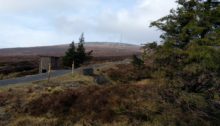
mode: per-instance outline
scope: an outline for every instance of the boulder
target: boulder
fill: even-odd
[[[98,76],[94,76],[94,80],[96,83],[100,85],[104,85],[108,83],[108,81],[105,76],[101,75],[96,75]]]
[[[83,71],[83,75],[90,76],[94,75],[94,69],[92,68],[84,68]]]

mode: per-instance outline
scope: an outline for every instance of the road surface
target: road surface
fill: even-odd
[[[18,78],[5,80],[0,80],[0,86],[4,86],[13,84],[26,83],[32,82],[36,81],[45,80],[47,79],[48,75],[47,73],[41,73],[43,74],[32,75]],[[68,73],[71,73],[71,70],[54,70],[56,71],[52,71],[51,74],[51,78],[60,76],[64,75]]]
[[[0,80],[0,87],[2,86],[6,86],[16,84],[29,83],[37,81],[46,80],[48,76],[48,74],[47,73],[43,73],[41,74],[33,75],[17,78],[14,79]],[[71,70],[55,70],[51,72],[51,78],[56,77],[58,77],[66,74],[71,73]],[[88,68],[94,68],[94,69],[102,66],[106,66],[107,65],[108,67],[108,64],[102,63],[100,64],[95,64],[84,67],[79,68],[74,70],[75,72],[79,72],[81,69]],[[110,62],[116,65],[119,64],[127,64],[131,62],[129,61],[131,60],[127,59],[122,61]]]

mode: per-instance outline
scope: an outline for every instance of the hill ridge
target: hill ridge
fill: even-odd
[[[92,50],[94,51],[94,55],[95,57],[106,56],[123,56],[135,54],[139,54],[140,52],[140,46],[132,44],[124,43],[106,42],[86,42],[85,44],[86,50]],[[63,56],[68,48],[69,46],[69,44],[61,44],[59,45],[44,46],[28,47],[9,48],[0,49],[0,56],[23,56],[42,55],[46,55]],[[77,46],[77,43],[76,44]]]

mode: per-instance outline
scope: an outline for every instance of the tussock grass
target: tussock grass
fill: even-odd
[[[30,124],[30,126],[41,125],[51,126],[63,124],[68,125],[103,125],[110,126],[111,124],[116,126],[133,125],[143,126],[147,125],[151,126],[164,125],[176,125],[181,122],[181,125],[193,124],[198,125],[207,126],[211,123],[205,121],[202,116],[206,116],[201,113],[200,112],[206,108],[208,104],[204,98],[197,94],[190,94],[183,92],[176,93],[169,90],[157,86],[153,83],[141,84],[145,82],[141,82],[141,83],[125,85],[112,85],[102,86],[90,85],[73,89],[60,89],[60,87],[53,88],[48,91],[44,91],[40,93],[36,93],[36,91],[22,93],[18,91],[15,93],[20,93],[19,96],[9,92],[5,97],[11,100],[6,100],[6,105],[2,105],[7,108],[7,112],[16,116],[10,120],[12,122],[7,124],[12,125],[25,125]],[[20,117],[24,116],[24,118]]]
[[[42,117],[38,117],[24,116],[25,117],[20,117],[10,124],[7,126],[53,126],[57,125],[57,119],[50,119]]]
[[[116,79],[114,84],[102,86],[96,85],[92,77],[84,76],[80,74],[74,74],[73,76],[70,74],[60,77],[52,79],[49,84],[47,81],[41,81],[33,83],[34,84],[13,88],[13,87],[6,90],[2,90],[0,93],[0,107],[4,108],[5,112],[5,116],[9,115],[4,125],[12,125],[25,126],[29,124],[31,126],[58,126],[62,125],[67,126],[83,126],[87,125],[108,126],[162,126],[166,125],[171,126],[209,126],[214,124],[218,124],[218,119],[213,117],[218,117],[218,111],[212,101],[207,100],[204,94],[196,93],[190,93],[183,90],[176,90],[166,85],[169,81],[163,78],[155,79],[158,76],[162,74],[160,73],[153,73],[152,78],[139,79],[135,78],[119,78],[121,82],[123,81],[128,83],[117,83]],[[124,74],[127,69],[128,73],[136,72],[126,65],[124,66],[119,65],[125,69],[121,72],[116,72],[119,71],[118,67],[113,68],[116,74]],[[218,93],[214,97],[219,100]],[[215,111],[214,116],[209,114]],[[105,74],[108,75],[108,69]],[[104,72],[100,69],[101,74]]]

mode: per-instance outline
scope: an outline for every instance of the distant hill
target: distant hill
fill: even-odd
[[[140,54],[140,46],[136,45],[121,43],[102,42],[89,42],[85,44],[85,46],[87,51],[93,50],[93,56],[97,57],[116,56],[126,56],[134,54]],[[70,45],[56,45],[54,46],[50,46],[32,47],[18,48],[14,48],[0,49],[0,56],[30,56],[43,55],[62,56],[64,55],[69,46]]]

